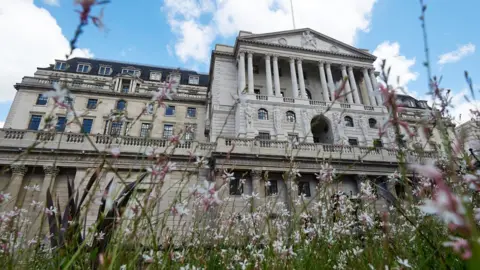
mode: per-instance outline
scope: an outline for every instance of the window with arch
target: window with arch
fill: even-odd
[[[286,114],[286,118],[287,122],[291,122],[292,123],[296,122],[296,116],[294,112],[292,111],[287,111]]]
[[[267,110],[262,108],[263,109],[259,109],[258,112],[258,119],[261,120],[268,120],[268,112]]]
[[[124,100],[119,100],[116,105],[116,109],[120,111],[122,111],[126,109],[126,101]]]
[[[310,91],[307,89],[305,90],[308,100],[312,100],[312,96]]]
[[[348,116],[345,116],[344,119],[346,128],[347,127],[354,127],[354,125],[352,117]]]
[[[377,128],[377,122],[374,118],[370,118],[368,121],[370,129],[371,128]]]

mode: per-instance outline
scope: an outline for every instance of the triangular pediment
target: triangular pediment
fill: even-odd
[[[265,43],[269,43],[282,46],[302,48],[302,49],[315,50],[353,56],[376,59],[373,55],[364,50],[359,49],[320,33],[308,28],[294,30],[260,34],[251,34],[243,32],[239,37],[240,39]]]

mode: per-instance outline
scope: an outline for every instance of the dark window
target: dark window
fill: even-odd
[[[283,91],[280,92],[280,93],[282,97],[285,97],[285,95]]]
[[[260,142],[260,146],[263,147],[268,147],[270,144],[271,136],[270,138],[270,133],[266,132],[259,132],[259,133],[258,137],[257,137]]]
[[[169,138],[173,136],[173,125],[171,124],[166,124],[164,125],[163,134],[163,138]]]
[[[105,123],[103,134],[107,134],[109,129],[109,125],[110,121],[108,120],[106,120]]]
[[[78,64],[77,68],[77,72],[84,73],[88,73],[88,72],[90,68],[90,66],[85,64]]]
[[[141,85],[138,83],[137,82],[135,89],[135,93],[139,93],[140,87]]]
[[[377,121],[375,119],[371,118],[367,121],[369,122],[369,127],[372,128],[377,128]]]
[[[278,194],[278,185],[277,180],[268,180],[269,184],[267,188],[266,186],[266,194],[267,196],[271,196],[277,194]]]
[[[39,130],[39,128],[42,117],[41,115],[32,115],[28,126],[28,130]]]
[[[148,104],[147,104],[145,112],[145,114],[152,115],[154,112],[154,103],[150,103]]]
[[[56,125],[56,131],[60,132],[64,132],[65,131],[66,123],[66,117],[58,117]]]
[[[257,65],[253,65],[253,70],[254,74],[259,74],[259,66]]]
[[[109,67],[101,66],[99,69],[99,70],[98,74],[101,75],[110,75],[112,71],[111,67]]]
[[[298,135],[296,134],[288,134],[288,141],[292,143],[298,142],[299,140]]]
[[[83,133],[90,134],[91,132],[92,127],[93,123],[93,119],[83,119],[82,130]]]
[[[67,65],[66,64],[65,62],[56,62],[55,69],[56,70],[65,70]]]
[[[127,74],[138,77],[140,76],[140,70],[126,69],[122,69],[122,74]]]
[[[382,143],[381,139],[374,139],[373,142],[373,146],[376,147],[383,147],[383,141]]]
[[[40,94],[39,94],[37,98],[36,105],[46,105],[48,101],[48,97],[44,96],[46,95]]]
[[[294,112],[292,111],[287,111],[286,114],[286,120],[289,122],[296,122],[296,116]]]
[[[190,107],[188,107],[187,110],[187,117],[191,118],[195,118],[196,116],[196,108]]]
[[[345,116],[344,118],[346,128],[347,127],[354,127],[353,120],[350,116]]]
[[[122,121],[115,121],[111,123],[110,134],[110,135],[115,136],[120,136],[122,131],[123,123]]]
[[[184,139],[187,140],[195,140],[195,138],[196,124],[186,124],[185,127],[185,132]]]
[[[171,116],[175,115],[175,106],[173,106],[167,105],[165,111],[165,115],[167,116]]]
[[[243,186],[241,183],[239,178],[234,178],[236,179],[230,179],[229,185],[230,195],[241,195],[243,192]]]
[[[260,95],[260,89],[254,89],[254,94],[259,95]]]
[[[312,96],[309,90],[305,90],[306,92],[307,98],[310,100],[312,100]]]
[[[349,145],[356,146],[358,145],[358,140],[355,138],[349,138],[348,141]]]
[[[282,69],[279,67],[278,69],[279,77],[282,77]]]
[[[120,111],[121,111],[125,110],[126,106],[126,101],[122,100],[120,100],[117,102],[116,109]]]
[[[64,100],[64,103],[69,106],[72,107],[74,102],[74,99],[72,97],[68,96],[66,96]]]
[[[123,79],[121,85],[121,92],[124,93],[128,93],[130,88],[130,85],[131,81],[126,79]]]
[[[142,123],[140,133],[140,137],[147,137],[149,133],[150,127],[151,129],[151,124],[149,123]]]
[[[258,119],[263,120],[268,120],[268,111],[264,109],[259,109],[258,112]]]
[[[302,181],[298,182],[298,194],[299,196],[303,194],[307,197],[310,197],[311,195],[310,190],[310,186],[309,182],[305,181]]]
[[[98,101],[97,99],[88,99],[87,105],[87,109],[96,109]]]

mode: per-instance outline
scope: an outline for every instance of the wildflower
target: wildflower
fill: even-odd
[[[66,89],[61,87],[60,83],[54,81],[53,85],[54,91],[49,91],[43,94],[46,98],[51,98],[55,101],[55,106],[58,106],[62,108],[69,108],[70,106],[67,100],[73,98],[69,95],[69,91]]]
[[[177,203],[172,207],[171,211],[173,215],[179,215],[181,216],[188,215],[189,211],[185,206],[185,204],[181,203]]]
[[[51,206],[50,208],[45,208],[45,213],[49,216],[53,215],[57,213],[57,209],[55,207]]]
[[[115,147],[111,149],[111,153],[114,158],[118,158],[119,157],[121,152],[119,147]]]
[[[321,167],[320,172],[317,174],[315,174],[317,179],[320,180],[327,182],[331,182],[335,177],[335,170],[329,163],[325,163],[321,165]]]
[[[7,202],[11,199],[11,195],[8,193],[3,193],[3,191],[0,191],[0,204],[6,202]]]
[[[34,191],[40,191],[40,186],[38,185],[35,185],[31,186],[25,186],[24,188],[25,190]]]
[[[412,268],[412,266],[408,263],[408,259],[402,260],[401,258],[397,257],[397,262],[404,267],[408,268]]]
[[[33,200],[31,204],[29,204],[35,208],[40,207],[44,206],[43,205],[43,202],[38,202],[34,200]]]
[[[265,181],[265,187],[270,187],[271,186],[271,182],[269,181]]]
[[[119,269],[120,270],[127,270],[127,266],[124,264],[125,265],[121,265]]]
[[[360,214],[359,217],[360,220],[369,227],[372,227],[374,225],[374,221],[373,220],[368,214],[364,212],[365,213]]]
[[[359,248],[359,247],[354,247],[352,250],[352,254],[353,252],[354,256],[356,256],[360,255],[363,251],[364,250]]]
[[[35,239],[37,238],[34,238],[32,239],[27,242],[28,246],[31,246],[36,244],[39,242]]]
[[[478,176],[479,172],[477,170],[477,175],[468,174],[463,176],[463,180],[467,183],[469,188],[475,191],[480,191],[480,179]]]
[[[467,240],[463,239],[464,238],[450,236],[451,241],[444,242],[443,245],[445,247],[452,247],[455,252],[461,254],[461,258],[465,260],[466,260],[472,257],[472,252],[469,244]]]
[[[389,175],[388,176],[388,181],[391,182],[396,182],[400,179],[400,175],[399,175],[398,171],[395,171],[395,172]]]
[[[102,231],[99,233],[95,233],[95,238],[99,241],[104,239],[105,233],[102,232]]]
[[[185,142],[184,140],[181,140],[181,136],[179,135],[173,135],[175,136],[171,136],[169,139],[170,142],[175,145],[182,144],[186,143]]]
[[[246,259],[242,262],[239,262],[241,269],[244,270],[247,268],[248,264],[249,264],[247,260]]]
[[[154,261],[152,255],[153,257],[153,249],[152,251],[151,249],[149,254],[143,254],[142,257],[144,261],[144,262],[148,263],[152,263]]]
[[[232,172],[230,173],[226,170],[224,170],[222,177],[225,181],[234,180],[235,178],[234,173]]]
[[[114,194],[116,187],[116,183],[114,180],[110,185],[108,189],[108,190],[105,191],[103,195],[103,200],[105,200],[105,212],[106,212],[110,211],[113,207],[114,199],[112,198],[116,195]]]
[[[420,210],[421,210],[427,214],[435,214],[439,216],[448,224],[452,224],[456,226],[466,226],[465,216],[466,211],[460,199],[455,195],[444,189],[438,189],[434,196],[434,200],[429,199],[425,200],[423,205],[419,206]]]

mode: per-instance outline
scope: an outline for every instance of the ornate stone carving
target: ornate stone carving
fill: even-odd
[[[253,130],[253,117],[255,113],[255,110],[251,107],[249,103],[247,103],[245,107],[245,117],[247,133],[248,132],[252,130]]]
[[[302,110],[301,113],[303,125],[304,132],[305,136],[310,133],[310,126],[311,118],[308,111],[306,110]]]
[[[368,126],[368,122],[366,118],[362,115],[361,114],[358,118],[358,125],[360,128],[362,132],[363,137],[362,138],[360,145],[365,145],[367,144]]]
[[[54,166],[43,166],[44,172],[46,175],[50,175],[55,176],[59,173],[59,171],[58,167]]]
[[[26,174],[27,172],[27,167],[23,165],[12,165],[11,168],[12,174],[17,175],[22,175],[22,176]]]
[[[334,113],[333,116],[333,123],[334,131],[335,143],[339,144],[348,145],[348,137],[345,135],[343,122],[340,115],[338,113]]]
[[[337,47],[334,45],[333,44],[330,48],[330,51],[334,53],[338,53],[339,50],[338,47]]]
[[[277,135],[281,133],[282,127],[282,114],[279,108],[278,107],[274,107],[273,112],[274,128]]]
[[[262,177],[262,170],[254,169],[255,170],[251,170],[251,175],[253,179],[261,179]]]
[[[279,38],[278,41],[279,44],[284,45],[288,45],[288,43],[286,39],[284,38]]]
[[[301,46],[304,48],[310,46],[314,47],[316,50],[317,46],[317,41],[315,37],[314,37],[308,30],[303,33],[302,32]]]

